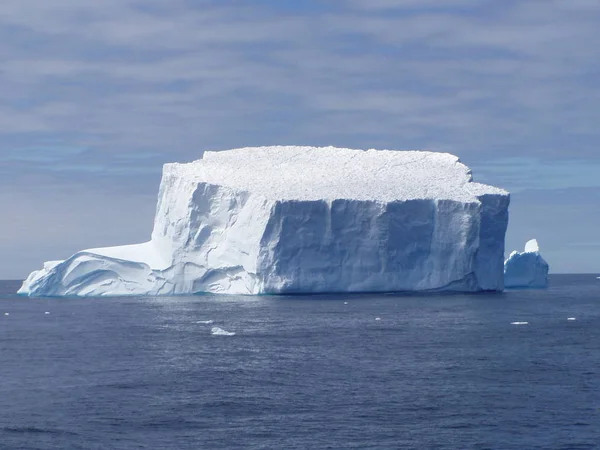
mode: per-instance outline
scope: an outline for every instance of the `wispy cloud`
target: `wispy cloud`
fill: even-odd
[[[160,151],[166,159],[191,157],[205,148],[223,148],[246,143],[307,141],[360,146],[377,146],[418,148],[441,142],[461,155],[520,154],[524,148],[542,158],[561,154],[567,142],[573,144],[570,151],[580,156],[593,155],[600,98],[596,73],[600,70],[597,23],[600,6],[595,2],[539,0],[496,2],[450,1],[353,1],[330,3],[330,10],[284,11],[274,2],[169,2],[168,9],[163,2],[6,0],[0,7],[5,33],[17,38],[3,40],[0,53],[3,57],[2,90],[8,100],[0,109],[0,130],[9,133],[52,133],[63,137],[69,146],[85,145],[97,152]]]
[[[574,188],[600,188],[600,158],[594,159],[571,159],[567,158],[545,161],[539,158],[523,156],[517,157],[496,159],[470,165],[475,172],[477,181],[481,181],[490,184],[500,184],[514,194],[527,190],[534,189],[550,190]]]

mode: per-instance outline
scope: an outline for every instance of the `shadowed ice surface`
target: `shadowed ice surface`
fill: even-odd
[[[501,294],[380,296],[214,297],[83,299],[30,299],[13,296],[19,283],[0,282],[0,449],[213,449],[396,448],[593,449],[600,441],[600,281],[591,275],[553,277],[548,291],[511,291]],[[236,335],[210,334],[214,326]],[[529,322],[524,326],[513,326],[513,322]]]

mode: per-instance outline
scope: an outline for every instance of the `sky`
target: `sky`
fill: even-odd
[[[79,249],[146,241],[150,235],[163,163],[199,159],[204,151],[248,146],[288,144],[388,149],[420,149],[454,153],[473,169],[475,180],[506,188],[512,195],[506,250],[521,249],[529,238],[537,238],[553,272],[600,272],[599,202],[600,198],[600,1],[594,0],[121,0],[1,0],[0,5],[0,159],[0,279],[21,279],[47,260],[64,259]]]

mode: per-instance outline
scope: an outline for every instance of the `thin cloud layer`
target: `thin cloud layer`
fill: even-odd
[[[0,19],[4,35],[0,49],[3,60],[2,93],[6,100],[0,108],[0,130],[10,146],[15,139],[38,145],[50,136],[70,146],[84,146],[104,155],[147,150],[162,152],[165,160],[196,157],[203,149],[278,142],[303,142],[360,146],[449,149],[463,156],[520,155],[524,150],[542,159],[562,154],[567,144],[574,157],[594,156],[600,97],[596,75],[600,69],[597,23],[600,16],[600,3],[585,1],[534,0],[497,2],[449,1],[377,1],[315,2],[312,9],[283,8],[276,2],[174,2],[140,1],[8,0],[0,4]]]

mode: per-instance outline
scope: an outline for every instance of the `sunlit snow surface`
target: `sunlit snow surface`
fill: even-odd
[[[418,151],[386,151],[304,147],[262,147],[205,153],[203,159],[189,164],[165,164],[151,241],[143,244],[87,250],[77,253],[67,260],[47,263],[25,281],[19,293],[35,296],[71,296],[166,295],[208,292],[234,294],[451,290],[470,291],[503,289],[503,257],[509,195],[503,190],[473,182],[470,170],[453,155]]]

